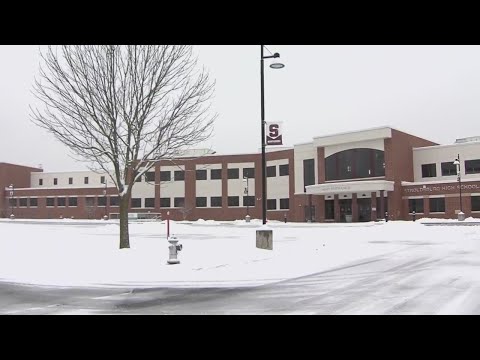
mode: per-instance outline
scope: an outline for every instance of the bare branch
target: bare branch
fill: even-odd
[[[39,74],[34,83],[33,93],[42,105],[37,108],[31,107],[31,118],[34,123],[50,132],[61,142],[69,148],[75,157],[87,163],[89,168],[106,171],[117,188],[121,197],[130,195],[136,178],[151,169],[158,160],[174,156],[183,150],[203,142],[211,135],[216,115],[212,115],[209,106],[213,94],[214,82],[210,80],[205,70],[199,70],[191,46],[179,45],[80,45],[51,47],[42,53]],[[136,175],[133,179],[128,178],[131,171]]]

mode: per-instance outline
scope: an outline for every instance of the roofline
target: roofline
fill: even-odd
[[[434,148],[439,148],[454,147],[461,146],[476,145],[480,145],[480,141],[476,141],[477,142],[454,143],[456,144],[446,144],[434,145],[422,147],[417,147],[411,148],[414,150],[426,150]]]
[[[405,132],[389,126],[381,126],[379,127],[375,127],[363,129],[355,130],[351,131],[347,131],[338,133],[333,133],[325,135],[313,137],[314,140],[317,139],[323,138],[336,136],[340,135],[344,135],[356,133],[371,131],[375,130],[386,129],[397,130],[395,131]]]
[[[0,162],[0,165],[8,165],[22,167],[33,169],[39,170],[43,171],[43,168],[40,168],[32,166],[23,165],[19,164],[15,164],[6,162]]]

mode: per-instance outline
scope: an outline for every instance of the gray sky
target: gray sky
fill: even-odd
[[[286,67],[280,70],[265,68],[266,121],[284,121],[284,141],[287,146],[309,141],[316,136],[387,125],[442,144],[451,144],[457,138],[480,135],[480,46],[341,46],[267,45],[272,52],[279,52]],[[215,97],[211,108],[219,114],[215,127],[214,135],[205,147],[211,146],[219,154],[245,153],[256,152],[260,147],[260,45],[232,45],[205,46],[195,46],[200,64],[204,65],[216,81]],[[52,135],[32,124],[29,119],[29,104],[35,102],[31,92],[34,77],[38,72],[38,46],[0,46],[0,161],[32,166],[42,164],[45,171],[65,171],[85,169],[85,165],[76,162],[68,156],[68,149],[54,139]]]

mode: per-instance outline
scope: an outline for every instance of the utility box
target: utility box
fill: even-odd
[[[256,247],[260,249],[274,250],[273,249],[273,231],[271,230],[257,230],[256,233]]]

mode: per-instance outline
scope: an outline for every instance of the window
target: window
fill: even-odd
[[[171,172],[169,171],[160,171],[160,181],[171,181]]]
[[[243,206],[255,206],[255,196],[243,196]]]
[[[222,207],[222,197],[211,197],[211,207]]]
[[[27,198],[20,198],[19,201],[19,206],[22,207],[27,207]]]
[[[207,180],[207,171],[205,170],[196,170],[196,180]]]
[[[100,182],[101,184],[105,184],[105,176],[101,176]]]
[[[77,205],[77,197],[69,197],[68,200],[68,206],[71,207],[76,207]]]
[[[185,177],[185,172],[183,171],[174,171],[174,181],[184,181]]]
[[[89,182],[89,178],[88,177],[84,177],[84,184],[88,184]]]
[[[95,203],[95,198],[91,197],[86,197],[85,199],[85,203],[86,207],[94,207]]]
[[[145,198],[145,208],[154,208],[155,206],[155,199],[153,198]]]
[[[119,206],[120,201],[120,197],[118,196],[111,196],[109,200],[110,202],[110,206]]]
[[[237,196],[229,196],[228,199],[228,206],[230,207],[234,207],[239,206],[239,197]]]
[[[30,207],[37,207],[38,205],[38,199],[36,198],[30,198]]]
[[[266,171],[267,169],[266,174],[267,172],[266,176],[269,177],[275,177],[276,175],[276,166],[267,166]]]
[[[471,174],[480,173],[480,159],[476,159],[478,160],[466,160],[465,163],[465,173],[467,174]]]
[[[131,201],[131,208],[141,208],[141,198],[132,198]]]
[[[196,200],[196,207],[206,207],[207,205],[207,198],[205,197],[197,197]]]
[[[246,178],[254,178],[255,176],[255,169],[253,168],[244,168],[243,171],[243,177]]]
[[[409,204],[409,213],[413,213],[411,212],[415,211],[415,213],[422,213],[424,212],[424,208],[423,203],[424,205],[423,199],[410,199],[408,200]]]
[[[53,185],[57,185],[58,184],[58,180],[59,179],[55,178],[53,180]]]
[[[471,199],[471,210],[474,211],[480,211],[480,196],[472,196]]]
[[[102,206],[102,207],[106,206],[106,198],[105,196],[103,197],[98,197],[97,200],[97,206]]]
[[[48,207],[52,207],[56,205],[54,205],[54,201],[55,199],[53,198],[46,198],[46,206]]]
[[[142,182],[142,176],[137,177],[137,176],[139,173],[140,172],[135,172],[134,179],[135,177],[135,182]]]
[[[380,150],[373,150],[374,164],[375,173],[371,175],[374,176],[385,176],[385,165],[384,152]]]
[[[352,173],[352,177],[359,178],[363,178],[370,177],[373,171],[372,164],[371,153],[371,149],[364,148],[355,149],[353,153],[354,157],[353,156],[353,161],[356,172]]]
[[[60,207],[65,207],[66,205],[66,198],[64,197],[58,197],[57,200],[57,206]]]
[[[164,208],[168,208],[171,207],[171,199],[169,198],[160,198],[160,207]]]
[[[17,207],[17,198],[10,198],[9,201],[9,206],[12,207]]]
[[[314,160],[315,159],[306,159],[304,160],[303,161],[303,174],[304,186],[313,185],[315,184]]]
[[[233,169],[228,169],[227,175],[228,173],[228,179],[239,179],[239,169],[237,168],[231,168]]]
[[[184,207],[185,203],[185,201],[184,197],[175,197],[174,200],[174,207],[180,208]]]
[[[289,174],[289,165],[287,164],[283,165],[279,165],[279,176],[288,176]]]
[[[211,169],[211,173],[210,178],[212,180],[216,179],[220,179],[222,178],[221,171],[223,170],[219,169]]]
[[[439,212],[444,213],[445,211],[445,198],[431,198],[429,199],[430,211],[432,213]]]
[[[153,171],[145,173],[145,180],[148,182],[155,182],[155,173],[156,172]]]
[[[442,162],[441,165],[441,172],[442,176],[458,175],[457,174],[456,165],[453,164],[453,162]]]
[[[276,199],[267,199],[267,210],[276,210],[277,208]]]
[[[285,199],[280,199],[280,209],[289,209],[289,198],[283,198]]]
[[[357,178],[364,178],[385,176],[385,166],[384,151],[368,148],[357,148],[342,151],[328,156],[325,160],[325,178],[327,181],[334,180],[339,180]]]
[[[43,179],[39,179],[39,186],[43,186]]]
[[[436,164],[423,164],[422,167],[422,176],[423,178],[428,177],[436,177]]]
[[[334,200],[325,200],[325,219],[328,220],[334,220]]]
[[[71,176],[69,179],[69,185],[72,185],[73,183],[73,179]]]

